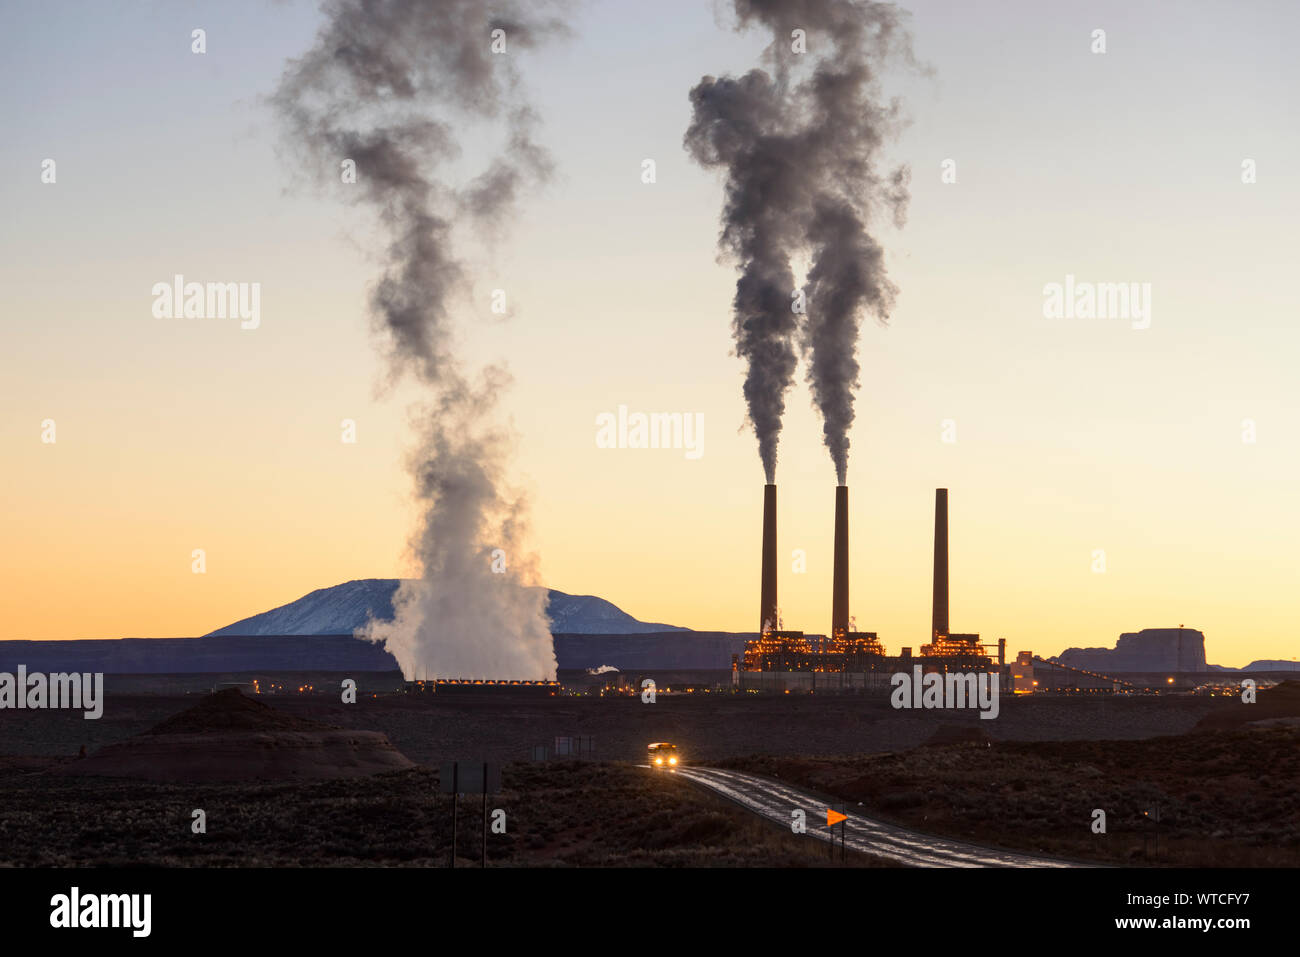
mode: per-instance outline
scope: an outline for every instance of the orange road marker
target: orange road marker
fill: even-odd
[[[832,826],[843,821],[847,820],[847,816],[827,808],[827,826]]]

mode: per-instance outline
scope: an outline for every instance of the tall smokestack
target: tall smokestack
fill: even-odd
[[[936,489],[935,510],[934,562],[932,621],[932,637],[949,635],[948,555],[947,489]]]
[[[849,567],[848,544],[848,486],[841,485],[836,487],[835,504],[833,571],[832,637],[840,636],[847,632],[849,620]]]
[[[761,564],[761,589],[760,634],[777,628],[777,531],[776,486],[768,483],[764,488],[763,529]]]

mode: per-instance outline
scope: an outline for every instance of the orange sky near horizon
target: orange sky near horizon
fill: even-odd
[[[918,2],[912,31],[935,76],[897,79],[912,121],[891,152],[914,171],[908,225],[879,229],[899,301],[888,326],[862,325],[862,380],[850,451],[851,613],[893,653],[928,637],[934,488],[950,488],[951,627],[1039,654],[1113,644],[1121,632],[1182,625],[1204,631],[1211,663],[1296,658],[1300,450],[1300,339],[1293,265],[1300,183],[1282,171],[1300,150],[1288,29],[1201,13],[1170,34],[1165,18],[1122,4],[1079,6],[1070,17],[1023,3],[1009,20]],[[11,136],[0,147],[0,281],[5,291],[5,347],[0,356],[0,640],[196,636],[348,579],[413,575],[405,544],[415,524],[405,463],[408,405],[423,398],[409,383],[390,391],[365,310],[383,236],[361,210],[301,187],[301,174],[274,151],[274,123],[258,103],[316,27],[309,6],[263,27],[259,4],[211,10],[213,24],[246,40],[235,53],[216,45],[203,63],[167,45],[186,15],[103,14],[84,38],[37,19],[0,41]],[[508,478],[527,498],[541,584],[608,599],[638,618],[707,630],[752,631],[757,627],[762,476],[729,332],[735,272],[716,255],[721,183],[683,153],[688,88],[704,74],[748,69],[763,43],[718,27],[705,4],[671,3],[671,15],[628,34],[612,5],[592,4],[567,47],[529,65],[556,180],[524,201],[495,253],[463,246],[473,284],[457,318],[457,347],[470,367],[505,360],[515,378],[500,407],[517,436]],[[834,473],[801,369],[788,398],[778,466],[780,601],[787,627],[822,634],[829,628]],[[262,323],[155,318],[150,288],[180,272],[198,281],[260,281]],[[1046,319],[1043,288],[1066,279],[1152,284],[1153,322]],[[598,448],[597,417],[618,410],[702,414],[704,450]],[[1117,42],[1105,59],[1087,55],[1088,22],[1102,8]],[[508,290],[515,318],[498,322],[486,305],[494,287]],[[40,183],[40,160],[59,158],[58,185]],[[1241,182],[1242,157],[1258,160],[1258,182]],[[657,183],[639,181],[643,157],[657,159]],[[956,157],[958,182],[941,182],[941,163]],[[341,420],[356,420],[357,443],[341,442]],[[205,550],[206,573],[191,572],[193,549]]]

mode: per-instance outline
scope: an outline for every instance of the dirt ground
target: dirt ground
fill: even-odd
[[[0,759],[0,866],[51,867],[199,866],[203,867],[450,866],[452,797],[439,793],[437,772],[424,768],[348,780],[252,784],[169,785],[105,778],[68,779],[42,774],[45,759]],[[502,791],[488,798],[488,811],[504,810],[505,834],[488,833],[489,867],[831,867],[827,846],[769,824],[668,773],[656,773],[627,764],[555,761],[542,764],[515,764],[504,768]],[[458,813],[457,867],[479,866],[483,837],[482,798],[463,796]],[[206,834],[192,833],[193,810],[206,812]],[[877,861],[849,854],[849,866],[875,866]]]
[[[1290,682],[1261,694],[1256,705],[1222,697],[1191,733],[1134,740],[972,740],[887,754],[812,757],[754,756],[723,761],[723,765],[776,777],[861,805],[864,811],[905,826],[1012,849],[1111,864],[1195,867],[1298,867],[1300,857],[1300,684]],[[1094,832],[1095,811],[1105,811],[1105,833]]]
[[[1155,862],[1142,851],[1142,808],[1161,803],[1163,863],[1300,864],[1300,729],[1290,727],[1187,733],[1225,705],[1221,699],[1176,696],[1006,699],[996,720],[980,720],[976,713],[896,711],[878,697],[661,695],[653,705],[631,698],[520,698],[378,695],[345,706],[332,694],[261,696],[287,717],[382,733],[421,767],[361,779],[286,783],[165,784],[102,778],[65,778],[44,773],[52,764],[73,761],[83,743],[90,750],[140,734],[201,701],[198,695],[110,694],[98,722],[69,711],[0,711],[0,865],[193,865],[212,866],[447,865],[450,854],[450,799],[437,791],[437,768],[443,760],[490,760],[504,765],[503,791],[488,803],[507,812],[507,833],[489,835],[489,859],[498,866],[822,866],[826,846],[764,822],[683,781],[637,768],[648,741],[672,740],[689,763],[733,765],[783,777],[920,829],[1021,850],[1123,863]],[[596,751],[588,760],[531,762],[531,749],[562,736],[592,736]],[[476,859],[481,840],[481,804],[472,798],[462,805],[461,857]],[[1098,839],[1088,829],[1094,807],[1108,809],[1108,835]],[[191,834],[191,811],[207,812],[207,834]],[[918,747],[936,737],[979,743]]]
[[[642,704],[639,698],[560,697],[537,699],[401,695],[361,696],[355,705],[343,705],[337,695],[261,695],[259,699],[286,713],[344,728],[381,731],[411,760],[436,767],[443,760],[527,761],[534,746],[553,746],[556,736],[592,736],[596,759],[639,762],[649,741],[674,741],[693,762],[712,762],[745,755],[859,754],[907,749],[926,742],[940,726],[956,724],[979,728],[998,741],[1133,739],[1187,732],[1222,700],[1197,697],[1004,698],[998,719],[981,721],[975,712],[895,711],[883,697],[679,695],[659,694],[654,704]],[[90,721],[73,711],[0,711],[0,754],[74,755],[83,743],[91,750],[144,731],[201,700],[199,695],[108,695],[102,719]]]

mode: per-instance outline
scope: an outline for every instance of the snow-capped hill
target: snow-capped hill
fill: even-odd
[[[294,601],[211,632],[209,636],[328,635],[350,634],[372,617],[381,620],[391,620],[394,615],[392,600],[399,583],[397,579],[363,579],[316,590]]]
[[[689,630],[675,626],[641,622],[608,601],[594,596],[577,596],[550,590],[547,610],[552,632],[562,634],[623,634]]]
[[[340,635],[353,633],[370,619],[390,620],[394,617],[393,597],[400,583],[398,579],[363,579],[317,590],[285,605],[239,621],[212,632],[208,636]],[[639,621],[606,600],[593,596],[575,596],[549,589],[548,609],[552,633],[585,634],[630,634],[689,630],[676,626]]]

